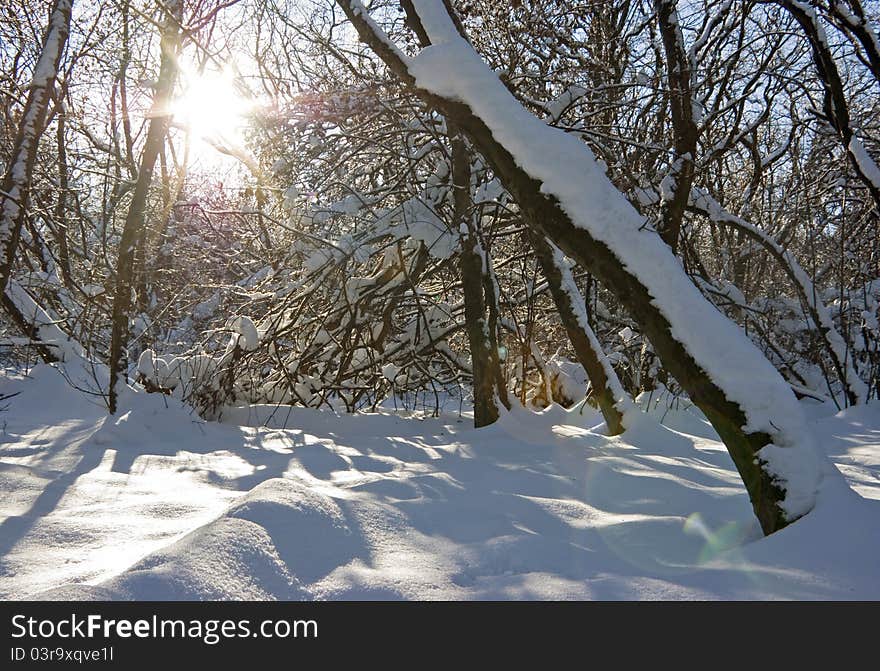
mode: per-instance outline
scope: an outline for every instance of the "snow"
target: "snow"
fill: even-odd
[[[238,339],[242,339],[242,335],[233,335],[230,344],[230,349],[223,356],[216,358],[208,354],[197,354],[178,356],[157,354],[151,349],[146,349],[139,357],[136,368],[139,374],[146,380],[157,386],[177,391],[178,397],[193,390],[194,386],[210,383],[216,389],[219,381],[213,378],[218,368],[227,361]]]
[[[558,122],[565,112],[568,109],[589,92],[582,87],[575,85],[570,86],[552,102],[545,106],[549,122]]]
[[[283,194],[283,205],[286,210],[291,211],[295,209],[298,200],[300,196],[300,191],[297,186],[293,185],[286,189]]]
[[[238,347],[245,351],[253,351],[259,348],[260,338],[258,330],[253,321],[248,316],[238,316],[232,322],[230,327],[233,332],[231,343],[231,349]]]
[[[153,384],[158,386],[168,375],[168,366],[166,361],[158,356],[152,349],[146,349],[140,355],[136,366],[138,373]]]
[[[402,222],[405,227],[410,238],[424,243],[429,253],[433,258],[446,259],[452,256],[458,244],[457,238],[451,234],[446,224],[433,210],[420,200],[415,199],[405,201],[401,209]]]
[[[696,409],[660,394],[640,398],[623,437],[604,436],[602,417],[587,405],[568,411],[554,405],[539,414],[515,408],[493,426],[475,431],[468,416],[405,416],[386,410],[373,414],[344,415],[292,407],[259,406],[226,408],[224,424],[203,422],[172,397],[124,390],[118,416],[108,416],[100,400],[72,389],[54,368],[38,365],[28,379],[11,375],[0,378],[0,395],[18,392],[0,418],[0,598],[128,599],[880,599],[880,406],[859,406],[835,415],[832,407],[810,402],[808,431],[815,434],[830,458],[813,512],[775,534],[763,539],[736,469],[708,423]]]
[[[849,150],[857,164],[861,173],[868,182],[876,189],[880,190],[880,168],[875,161],[871,158],[860,139],[853,133],[848,146]]]
[[[384,377],[390,382],[394,382],[397,376],[400,372],[400,368],[392,363],[388,363],[383,365],[381,370]]]
[[[57,326],[57,320],[52,318],[44,309],[37,304],[25,288],[15,278],[10,278],[5,291],[6,296],[17,308],[22,315],[34,326],[41,343],[48,345],[51,349],[53,354],[61,361],[72,362],[81,360],[84,354],[81,346],[64,333],[62,329]]]
[[[443,97],[465,102],[528,174],[542,182],[542,191],[555,197],[571,220],[612,251],[625,267],[647,287],[657,308],[665,315],[675,336],[704,371],[747,416],[746,432],[766,432],[779,450],[767,449],[762,456],[770,460],[768,471],[778,476],[787,494],[782,506],[791,520],[809,510],[820,480],[820,461],[809,434],[803,430],[804,417],[791,390],[755,345],[733,324],[701,296],[673,254],[602,171],[588,147],[577,138],[545,124],[522,107],[472,48],[459,36],[442,3],[435,0],[413,0],[432,45],[411,58],[402,57],[417,86]],[[792,456],[780,450],[795,450]]]

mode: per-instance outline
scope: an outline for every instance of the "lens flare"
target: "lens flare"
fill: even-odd
[[[232,67],[227,66],[219,70],[202,70],[181,66],[182,91],[172,105],[175,123],[188,129],[199,142],[193,145],[192,150],[200,160],[218,160],[222,155],[216,148],[237,148],[243,144],[243,131],[255,103],[236,85],[236,75]]]

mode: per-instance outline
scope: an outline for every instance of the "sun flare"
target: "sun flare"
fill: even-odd
[[[216,146],[237,147],[243,143],[243,129],[255,104],[236,85],[236,76],[232,69],[228,68],[201,72],[184,68],[182,73],[183,91],[173,104],[174,119],[176,123],[190,130],[194,138],[202,141],[193,145],[192,149],[198,158],[210,160],[213,154],[220,158]]]

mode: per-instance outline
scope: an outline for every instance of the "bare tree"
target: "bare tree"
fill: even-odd
[[[115,289],[112,312],[112,328],[109,363],[110,373],[108,402],[110,413],[117,411],[118,388],[125,383],[127,367],[126,347],[129,334],[129,322],[134,281],[141,269],[136,267],[136,251],[144,236],[144,217],[155,164],[165,140],[171,118],[170,103],[176,78],[177,66],[176,60],[180,45],[181,5],[174,1],[166,6],[161,42],[160,71],[156,84],[147,137],[141,155],[136,182],[120,240],[116,268]]]
[[[12,318],[26,333],[30,333],[28,316],[22,312],[22,306],[11,296],[6,296],[6,288],[11,276],[23,225],[27,217],[32,187],[34,167],[40,140],[44,132],[50,103],[55,93],[54,89],[59,67],[70,29],[72,6],[71,0],[56,0],[52,6],[40,53],[34,69],[25,104],[21,114],[11,154],[7,162],[0,186],[0,292],[3,296],[3,305]],[[41,349],[45,360],[54,360],[55,356],[47,349]]]

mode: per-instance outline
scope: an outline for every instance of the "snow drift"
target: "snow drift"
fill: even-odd
[[[390,413],[339,417],[327,412],[273,406],[227,409],[225,425],[201,422],[176,401],[156,394],[128,394],[119,418],[110,418],[87,397],[71,389],[54,369],[41,366],[30,379],[5,379],[0,393],[19,392],[5,412],[0,457],[3,520],[0,524],[0,594],[5,598],[130,599],[880,599],[880,515],[880,413],[871,405],[836,415],[818,403],[809,410],[821,418],[810,427],[836,464],[824,477],[817,507],[806,517],[771,537],[763,538],[733,464],[708,423],[691,407],[643,398],[624,437],[603,436],[601,418],[594,410],[513,411],[488,429],[472,430],[466,417],[417,418]]]

